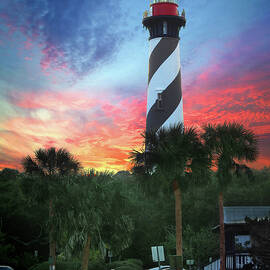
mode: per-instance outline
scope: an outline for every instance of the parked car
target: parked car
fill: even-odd
[[[6,266],[0,266],[0,270],[14,270],[12,267]]]

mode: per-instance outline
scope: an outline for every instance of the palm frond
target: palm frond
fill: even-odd
[[[217,174],[221,182],[228,181],[232,178],[232,172],[237,169],[235,164],[238,164],[238,162],[251,162],[256,160],[258,156],[258,141],[256,136],[253,131],[246,129],[242,124],[234,122],[224,122],[223,124],[211,125],[207,125],[203,127],[204,133],[202,136],[205,144],[209,149],[212,153],[212,157],[215,158],[218,169]]]
[[[38,174],[44,175],[42,168],[39,167],[38,163],[34,162],[36,161],[32,159],[29,155],[22,160],[22,165],[24,169],[25,172],[29,174],[37,173]]]
[[[80,162],[64,148],[57,149],[53,147],[48,149],[39,149],[34,152],[35,156],[33,159],[29,156],[23,159],[22,164],[26,172],[30,173],[35,172],[44,175],[65,175],[71,173],[77,173],[81,168]]]

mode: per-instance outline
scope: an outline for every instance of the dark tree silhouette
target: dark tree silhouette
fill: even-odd
[[[236,123],[229,123],[225,122],[224,124],[213,125],[209,124],[203,127],[204,133],[202,136],[206,145],[212,153],[214,164],[217,168],[217,176],[219,183],[219,202],[220,224],[220,269],[225,270],[225,239],[224,224],[223,201],[223,191],[232,179],[233,173],[238,172],[241,168],[245,168],[248,171],[246,166],[237,163],[242,161],[247,162],[255,161],[258,155],[258,145],[256,136],[253,132],[244,128],[243,125]]]
[[[67,150],[62,148],[58,149],[53,147],[48,149],[39,149],[34,152],[34,157],[28,156],[23,159],[22,162],[23,167],[26,174],[39,175],[45,180],[52,181],[56,180],[57,177],[73,173],[77,173],[81,167],[79,161],[71,154]],[[49,242],[50,256],[53,260],[53,264],[55,265],[56,257],[56,243],[54,235],[54,227],[51,223],[49,233]],[[54,216],[53,204],[53,200],[48,194],[49,208],[49,220],[52,220]]]
[[[270,218],[268,217],[269,218],[259,219],[261,220],[255,219],[253,220],[249,218],[246,218],[246,222],[249,228],[250,233],[251,237],[251,253],[255,263],[262,267],[262,269],[270,269]]]
[[[61,148],[57,150],[57,149],[53,147],[48,149],[40,149],[34,152],[35,156],[34,159],[30,156],[25,157],[22,162],[23,167],[26,173],[33,174],[39,174],[43,176],[47,176],[64,175],[72,173],[76,173],[80,170],[80,165],[79,161],[74,158],[72,154],[71,154],[65,149]]]
[[[144,134],[146,151],[133,151],[131,154],[131,159],[136,168],[141,172],[153,174],[162,174],[165,184],[173,190],[175,199],[176,238],[176,255],[182,258],[183,254],[182,241],[182,189],[187,187],[188,183],[191,178],[189,176],[193,175],[193,179],[197,179],[204,178],[201,176],[206,176],[209,171],[210,165],[210,159],[207,150],[202,143],[196,129],[194,128],[186,128],[182,125],[177,125],[168,129],[161,129],[157,132],[147,132]]]

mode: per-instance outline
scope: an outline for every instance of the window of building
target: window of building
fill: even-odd
[[[237,250],[244,250],[250,248],[251,248],[251,240],[250,235],[236,235],[235,238],[235,246]]]

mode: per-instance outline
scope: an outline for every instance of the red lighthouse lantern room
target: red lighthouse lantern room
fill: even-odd
[[[152,16],[168,15],[177,16],[179,15],[178,10],[178,5],[177,0],[152,0],[151,3],[151,7],[150,9],[152,13]]]

